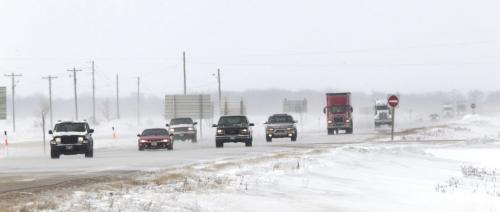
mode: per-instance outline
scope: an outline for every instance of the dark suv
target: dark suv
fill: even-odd
[[[197,122],[193,122],[192,118],[175,118],[170,120],[170,123],[165,126],[169,127],[170,134],[173,134],[175,140],[182,140],[180,141],[190,140],[194,143],[197,142],[197,130],[196,128]]]
[[[266,137],[266,141],[271,143],[273,138],[290,138],[292,142],[297,140],[297,130],[296,125],[297,121],[295,121],[291,115],[285,114],[277,114],[270,116],[268,120],[265,124],[266,124],[266,132],[265,130]]]
[[[236,143],[238,142],[245,143],[245,146],[249,147],[252,146],[253,137],[252,136],[252,131],[251,127],[255,125],[249,122],[246,116],[222,116],[219,120],[218,124],[214,124],[213,127],[216,127],[216,148],[223,148],[224,143]]]
[[[53,137],[50,142],[51,150],[51,158],[55,159],[60,157],[61,154],[68,155],[81,154],[85,154],[85,157],[89,158],[93,158],[93,141],[92,134],[94,130],[90,128],[87,122],[77,122],[70,121],[66,122],[62,122],[58,123],[54,126],[54,129],[49,131],[49,132]]]

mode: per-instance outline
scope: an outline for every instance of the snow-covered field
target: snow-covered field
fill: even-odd
[[[496,118],[476,116],[467,116],[460,120],[404,131],[397,136],[395,142],[390,142],[387,135],[370,135],[372,137],[308,135],[296,145],[283,141],[271,144],[259,143],[252,151],[236,145],[223,149],[227,153],[213,152],[215,158],[202,160],[181,166],[169,166],[145,172],[141,172],[73,187],[44,190],[23,196],[25,201],[13,203],[13,210],[82,211],[486,211],[500,211],[500,145],[499,141],[500,120]],[[212,151],[214,147],[201,145],[199,151]],[[363,142],[348,142],[354,140],[363,140]],[[329,146],[328,142],[338,144]],[[188,151],[188,147],[179,151]]]

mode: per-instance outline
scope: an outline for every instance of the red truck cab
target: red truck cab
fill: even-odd
[[[326,114],[327,118],[327,126],[328,136],[336,133],[338,134],[340,130],[345,130],[345,134],[353,134],[353,119],[352,112],[353,114],[353,109],[351,105],[351,93],[347,92],[348,93],[327,93],[326,96],[327,105],[324,109],[324,113]]]

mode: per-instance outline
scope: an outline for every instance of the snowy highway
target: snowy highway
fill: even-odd
[[[498,134],[499,120],[495,118],[468,116],[461,120],[401,130],[390,143],[388,133],[367,130],[351,135],[327,135],[312,132],[303,134],[295,144],[286,139],[277,139],[268,144],[257,132],[253,147],[245,147],[241,144],[228,144],[222,149],[215,149],[213,138],[207,137],[198,143],[176,142],[173,151],[156,150],[139,152],[137,148],[135,136],[125,136],[116,140],[95,136],[96,142],[101,142],[95,150],[95,157],[87,160],[83,155],[67,156],[54,160],[42,153],[39,143],[20,143],[9,147],[10,152],[1,159],[0,168],[0,207],[15,211],[27,209],[41,211],[252,211],[495,211],[500,210],[499,171],[500,167]]]

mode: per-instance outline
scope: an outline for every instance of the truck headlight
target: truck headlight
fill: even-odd
[[[188,131],[193,131],[195,129],[191,127],[190,128],[189,126]]]
[[[60,143],[61,142],[61,138],[59,137],[58,137],[54,139],[56,143]]]
[[[223,135],[224,133],[225,132],[221,129],[217,129],[217,135]]]
[[[352,120],[348,119],[347,118],[346,123],[350,123],[351,121]]]
[[[164,139],[161,141],[165,142],[169,142],[171,140],[167,139]]]
[[[241,132],[241,134],[248,134],[249,133],[248,129],[242,129]]]
[[[334,123],[331,121],[333,120],[328,120],[328,122],[327,120],[328,124]]]
[[[84,138],[82,137],[78,137],[78,141],[81,142],[85,141],[84,140]]]
[[[175,132],[175,129],[171,128],[173,129],[170,129],[171,132]]]

